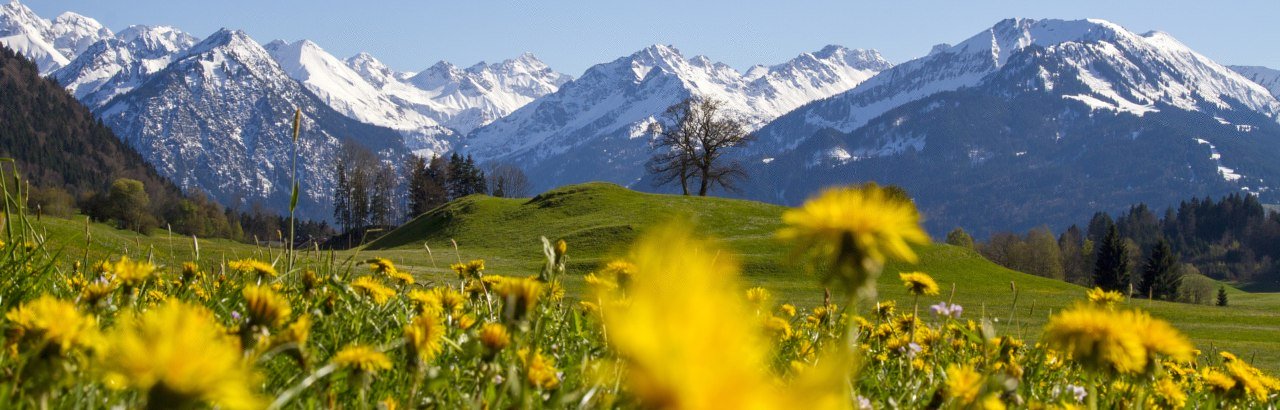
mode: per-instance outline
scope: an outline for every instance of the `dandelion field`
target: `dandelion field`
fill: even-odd
[[[69,221],[32,221],[9,204],[0,251],[0,295],[7,344],[0,361],[0,398],[20,407],[277,408],[517,408],[570,407],[764,408],[1095,408],[1273,407],[1280,384],[1270,371],[1279,303],[1267,295],[1234,294],[1231,309],[1143,301],[1004,270],[961,248],[924,244],[913,209],[877,194],[874,188],[846,189],[796,210],[725,200],[693,207],[637,194],[578,187],[538,203],[475,197],[407,225],[363,249],[339,253],[304,251],[296,254],[223,242],[122,234]]]

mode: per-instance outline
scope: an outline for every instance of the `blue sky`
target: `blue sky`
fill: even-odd
[[[202,38],[221,27],[242,28],[258,41],[312,39],[340,59],[366,50],[397,70],[418,71],[442,59],[464,66],[480,61],[497,61],[529,50],[556,69],[576,76],[591,65],[615,59],[654,43],[673,44],[687,56],[701,54],[741,69],[754,64],[775,64],[831,43],[854,48],[875,48],[895,64],[923,55],[937,42],[957,43],[1006,17],[1059,18],[1105,18],[1138,32],[1157,30],[1168,32],[1189,46],[1223,64],[1264,65],[1280,69],[1280,0],[1209,1],[1085,0],[1055,1],[1019,0],[733,1],[696,1],[524,0],[520,1],[456,0],[445,2],[416,0],[312,1],[256,0],[195,1],[191,0],[25,0],[26,4],[48,19],[68,9],[95,18],[115,31],[132,24],[171,24]]]

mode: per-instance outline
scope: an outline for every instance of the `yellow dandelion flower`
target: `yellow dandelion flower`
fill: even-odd
[[[456,314],[463,311],[466,299],[459,291],[451,288],[439,287],[432,290],[436,295],[445,313]]]
[[[458,317],[457,322],[457,326],[461,329],[465,330],[470,328],[478,321],[475,317],[469,314],[465,314]]]
[[[319,276],[316,271],[309,269],[304,271],[301,277],[304,291],[309,292],[319,287],[321,280]]]
[[[428,312],[416,316],[404,329],[404,335],[406,343],[410,350],[410,355],[415,363],[419,362],[426,363],[435,359],[442,351],[442,341],[446,330],[438,313]]]
[[[779,307],[779,311],[788,317],[795,317],[797,313],[795,306],[791,304],[784,304]]]
[[[222,408],[241,409],[258,408],[263,405],[251,387],[255,383],[252,371],[242,360],[242,353],[235,341],[227,337],[225,329],[216,322],[212,313],[203,308],[178,302],[168,302],[160,307],[120,321],[107,339],[101,355],[101,365],[106,374],[110,385],[128,386],[148,393],[148,408],[187,408],[198,402],[207,402]]]
[[[363,296],[368,297],[373,300],[376,304],[384,304],[389,300],[396,295],[395,291],[387,287],[375,279],[369,276],[363,276],[351,281],[350,286],[359,294]]]
[[[281,342],[294,343],[300,347],[304,347],[309,338],[310,331],[312,326],[312,321],[310,315],[303,314],[285,329],[280,335]]]
[[[396,270],[398,271],[393,271],[387,274],[398,283],[405,286],[412,285],[416,282],[415,278],[410,274]]]
[[[253,259],[243,259],[241,260],[235,260],[227,262],[227,268],[235,272],[246,273],[252,273],[262,277],[275,277],[279,275],[276,270],[272,265]]]
[[[558,372],[552,359],[544,355],[539,351],[530,352],[529,348],[523,348],[516,352],[523,365],[527,381],[532,385],[545,390],[554,389],[558,386],[560,382]]]
[[[1216,392],[1223,394],[1229,393],[1237,384],[1236,380],[1227,374],[1211,369],[1207,368],[1201,372],[1201,378],[1205,386]]]
[[[758,306],[763,306],[767,304],[771,298],[770,292],[766,289],[762,287],[754,287],[746,290],[746,299],[751,305]]]
[[[1178,362],[1188,362],[1194,359],[1194,348],[1188,338],[1167,322],[1153,318],[1148,314],[1141,312],[1132,312],[1135,322],[1132,329],[1137,332],[1145,347],[1149,351],[1163,356]]]
[[[1109,291],[1096,287],[1087,291],[1087,296],[1088,300],[1091,304],[1102,307],[1113,307],[1124,302],[1124,295],[1117,291]]]
[[[1187,400],[1187,393],[1171,379],[1166,377],[1157,381],[1154,389],[1157,398],[1164,408],[1185,408]]]
[[[479,340],[489,353],[495,353],[507,347],[512,342],[507,329],[504,325],[497,323],[486,323],[481,328],[479,336]]]
[[[837,266],[824,277],[824,281],[840,281],[850,289],[864,293],[873,292],[875,277],[888,258],[914,263],[918,258],[909,245],[929,243],[928,236],[920,225],[920,216],[912,202],[896,196],[889,190],[870,183],[860,187],[847,187],[831,188],[810,199],[799,208],[786,211],[782,217],[786,226],[776,234],[780,240],[793,242],[797,249],[827,263],[834,261]]]
[[[992,392],[985,396],[982,401],[980,408],[982,410],[1005,410],[1007,407],[1001,399],[999,393]]]
[[[338,367],[371,374],[383,370],[388,370],[392,368],[392,364],[389,358],[383,353],[369,346],[356,344],[345,347],[336,353],[332,360]]]
[[[91,307],[97,305],[111,295],[116,290],[115,283],[102,279],[87,284],[81,289],[80,296],[80,301],[86,305]]]
[[[396,267],[390,260],[383,258],[374,258],[366,261],[370,268],[375,273],[389,274],[397,271]]]
[[[74,348],[86,348],[92,346],[98,335],[97,323],[94,317],[82,314],[71,302],[60,300],[47,294],[32,301],[23,304],[7,312],[5,317],[9,322],[10,334],[16,339],[36,340],[46,343],[62,352],[66,352]]]
[[[932,277],[925,273],[921,272],[911,272],[907,273],[900,273],[899,276],[908,292],[916,296],[926,295],[930,296],[939,294],[939,287]]]
[[[451,269],[455,271],[458,274],[459,278],[475,278],[480,276],[483,272],[485,268],[485,261],[482,259],[477,259],[466,263],[456,263],[451,265]]]
[[[562,259],[567,252],[567,243],[562,238],[556,241],[554,248],[554,254],[557,259]]]
[[[587,274],[584,278],[585,283],[592,289],[598,292],[610,291],[618,288],[618,284],[611,280],[603,278],[594,272]]]
[[[135,287],[140,285],[153,277],[157,267],[146,261],[134,261],[123,255],[117,262],[111,265],[110,270],[116,280],[125,286]]]
[[[501,277],[494,284],[492,289],[504,302],[504,315],[509,318],[517,320],[522,319],[535,307],[539,296],[542,292],[543,284],[535,278],[513,278]]]
[[[431,312],[437,314],[443,313],[444,308],[442,302],[437,292],[429,290],[414,289],[407,294],[408,299],[413,302],[415,308],[418,313],[426,313]]]
[[[597,297],[605,302],[603,318],[610,332],[609,341],[620,355],[632,364],[628,378],[632,390],[642,403],[669,408],[757,408],[782,407],[779,387],[768,372],[771,348],[756,323],[737,319],[751,315],[737,287],[738,264],[735,258],[720,252],[710,242],[694,238],[688,226],[681,224],[667,224],[645,234],[634,243],[628,258],[635,266],[630,282],[625,288],[629,303],[608,303],[624,296],[618,291],[599,292]]]
[[[562,301],[566,293],[565,289],[561,284],[559,280],[553,280],[545,283],[543,295],[549,302],[557,302]]]
[[[192,262],[184,262],[182,265],[181,279],[183,284],[189,284],[194,281],[200,280],[204,278],[204,272],[200,269],[198,265]]]
[[[245,287],[242,292],[245,301],[250,324],[259,326],[274,327],[281,325],[287,320],[292,311],[288,300],[268,287],[250,285]]]
[[[1224,364],[1225,369],[1227,374],[1231,376],[1246,395],[1251,396],[1257,400],[1262,401],[1266,400],[1273,390],[1280,388],[1280,382],[1272,378],[1266,376],[1259,370],[1240,360],[1234,360]]]
[[[875,308],[876,315],[882,320],[889,319],[894,315],[896,307],[896,302],[891,300],[889,301],[877,302]]]
[[[777,339],[784,340],[790,339],[794,334],[789,322],[785,319],[771,315],[765,322],[764,327],[766,331]]]
[[[1063,351],[1075,360],[1094,370],[1112,370],[1122,373],[1137,373],[1145,368],[1148,358],[1142,339],[1130,327],[1133,323],[1124,313],[1099,309],[1095,307],[1082,305],[1058,313],[1051,317],[1042,338],[1048,346]]]

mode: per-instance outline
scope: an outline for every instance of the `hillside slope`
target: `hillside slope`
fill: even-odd
[[[773,239],[785,207],[749,201],[640,193],[604,182],[561,187],[531,199],[512,199],[472,196],[449,203],[421,216],[359,250],[360,258],[378,256],[391,258],[401,266],[434,281],[457,281],[447,265],[458,260],[486,259],[486,274],[525,275],[536,273],[542,263],[539,236],[565,239],[569,246],[568,286],[571,298],[582,293],[581,277],[615,255],[621,255],[630,241],[648,227],[674,219],[689,218],[704,234],[722,239],[726,247],[740,256],[747,286],[763,286],[774,292],[778,300],[809,306],[820,305],[824,291],[815,278],[788,260],[790,247]],[[1084,287],[1012,271],[996,265],[969,249],[937,244],[917,247],[921,262],[915,265],[890,264],[880,279],[879,290],[881,300],[896,300],[900,309],[910,309],[912,301],[900,284],[896,273],[917,270],[931,274],[944,290],[940,296],[920,298],[921,314],[929,316],[927,306],[946,300],[966,306],[966,318],[993,318],[999,331],[1035,338],[1051,311],[1057,311],[1084,297]],[[1231,290],[1232,308],[1134,300],[1130,302],[1168,320],[1190,334],[1202,350],[1226,349],[1256,356],[1260,364],[1271,369],[1280,366],[1280,359],[1264,353],[1280,351],[1280,341],[1274,341],[1274,323],[1280,320],[1280,294],[1250,294]],[[1015,299],[1011,286],[1017,286],[1016,311],[1010,312]],[[456,253],[450,240],[458,242]],[[835,293],[835,302],[844,299]]]
[[[55,82],[42,78],[36,65],[8,48],[0,46],[0,157],[13,158],[26,179],[39,187],[61,187],[72,193],[105,190],[115,178],[127,177],[143,181],[154,197],[161,191],[170,196],[178,196],[177,188],[158,174],[138,153],[119,139],[71,95]]]

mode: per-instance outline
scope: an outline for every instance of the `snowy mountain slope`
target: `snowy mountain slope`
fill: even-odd
[[[420,112],[401,106],[345,63],[323,50],[309,39],[290,43],[278,40],[264,46],[290,77],[296,80],[335,110],[357,121],[394,129],[403,133],[412,148],[441,154],[448,151],[454,131],[443,127],[434,119]]]
[[[289,132],[295,106],[303,112],[302,133],[298,145],[302,204],[299,209],[307,218],[328,219],[333,178],[331,163],[344,140],[360,144],[393,160],[404,151],[400,136],[392,130],[363,124],[339,114],[287,75],[266,50],[242,32],[223,29],[210,36],[175,58],[171,64],[148,78],[136,88],[113,99],[96,111],[103,121],[166,176],[185,189],[203,189],[224,205],[245,207],[258,201],[277,213],[287,211],[290,176],[289,165],[293,144]]]
[[[825,128],[847,134],[888,110],[939,92],[975,86],[1005,65],[1011,55],[1030,48],[1043,49],[1046,53],[1062,55],[1075,67],[1089,88],[1076,95],[1065,96],[1102,109],[1140,114],[1158,110],[1157,106],[1166,105],[1186,110],[1215,110],[1236,107],[1257,111],[1273,117],[1280,113],[1280,104],[1259,86],[1185,46],[1165,33],[1155,32],[1138,35],[1104,20],[1081,20],[1077,21],[1008,19],[954,46],[937,48],[927,56],[901,64],[880,74],[848,92],[828,99],[817,101],[780,118],[760,132],[761,141],[777,144],[790,138],[793,144],[779,144],[787,148]],[[1034,81],[1051,91],[1056,80],[1047,72],[1045,76]]]
[[[1256,83],[1264,87],[1276,98],[1280,98],[1280,70],[1273,69],[1259,66],[1228,66],[1229,68]]]
[[[430,118],[459,135],[464,135],[512,112],[537,98],[552,93],[571,80],[570,76],[556,72],[530,53],[494,64],[479,63],[464,69],[447,62],[440,62],[419,73],[403,73],[394,71],[368,53],[360,53],[344,61],[348,66],[397,105]]]
[[[119,33],[115,38],[105,39],[93,44],[66,66],[51,74],[83,103],[92,108],[100,107],[116,96],[131,90],[168,65],[176,55],[191,47],[197,41],[193,36],[171,27],[132,26]]]
[[[529,164],[535,176],[531,179],[547,186],[597,179],[629,184],[644,174],[642,163],[649,157],[648,140],[644,130],[670,106],[692,95],[714,98],[725,102],[727,114],[741,119],[754,128],[808,101],[845,91],[891,65],[873,51],[850,50],[832,45],[816,53],[806,53],[786,63],[771,67],[755,67],[746,74],[702,56],[687,59],[671,46],[656,45],[619,59],[592,67],[579,79],[492,124],[479,129],[468,138],[466,151],[481,160]]]
[[[113,33],[96,20],[71,12],[65,12],[54,19],[50,27],[54,46],[61,54],[69,59],[73,59],[93,44],[103,39],[114,37]]]
[[[15,1],[0,7],[0,43],[16,51],[37,64],[42,74],[46,74],[68,63],[69,59],[59,51],[55,45],[56,37],[52,22],[40,17],[27,7]]]
[[[1188,196],[1222,195],[1246,190],[1273,202],[1280,189],[1280,165],[1271,160],[1280,155],[1280,103],[1261,86],[1199,54],[1164,33],[1135,34],[1105,21],[1007,20],[956,46],[938,47],[930,55],[892,68],[846,93],[802,107],[760,130],[760,134],[800,137],[794,149],[749,162],[752,179],[744,196],[773,202],[798,203],[824,186],[870,181],[905,186],[925,212],[931,232],[940,233],[959,225],[982,236],[1001,230],[1023,230],[1045,223],[1057,228],[1086,219],[1093,211],[1116,211],[1141,201],[1160,209]]]

